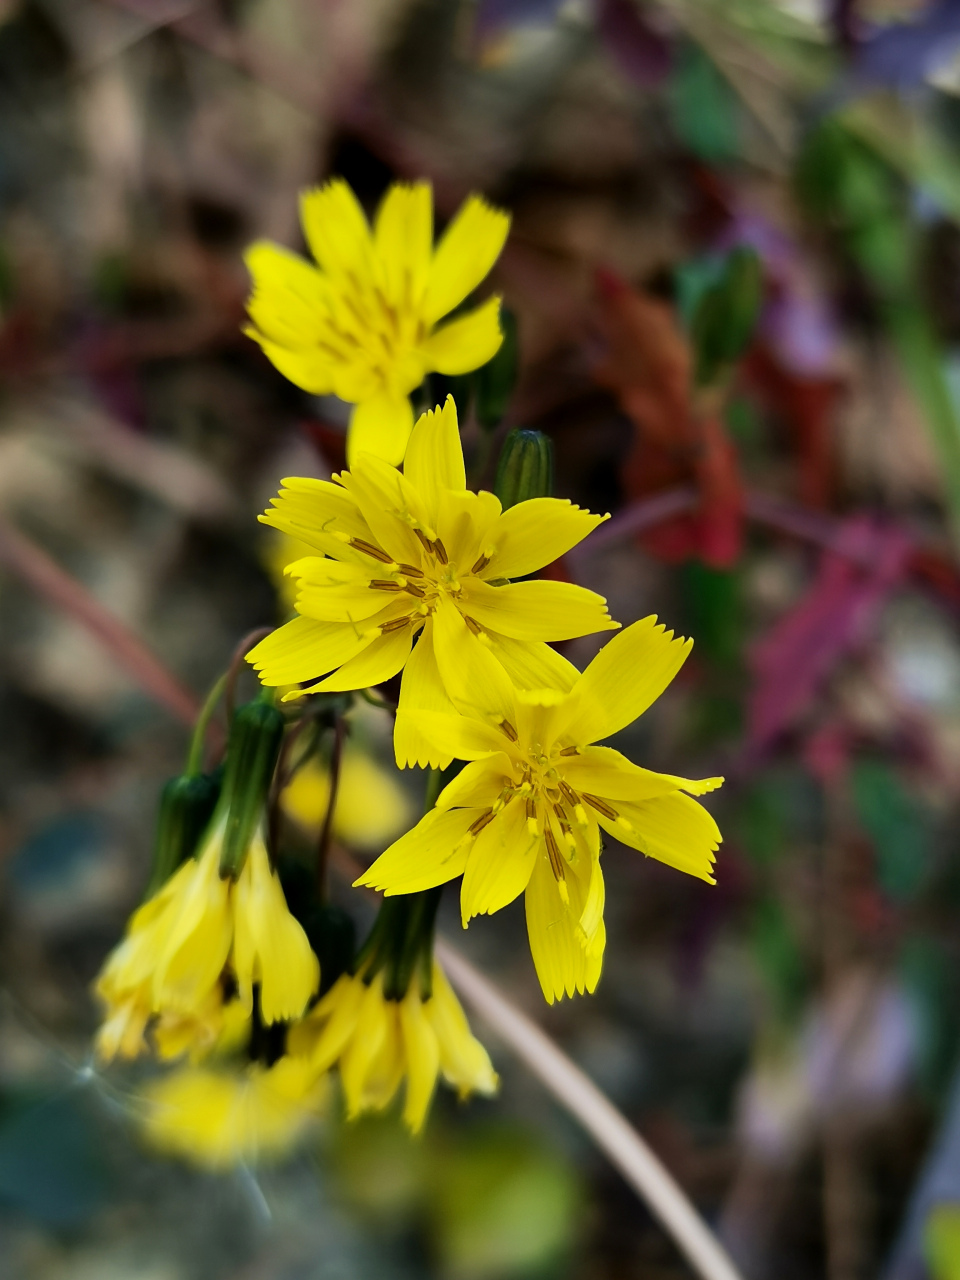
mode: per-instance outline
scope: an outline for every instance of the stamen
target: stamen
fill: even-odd
[[[430,541],[420,529],[414,526],[413,531],[420,542],[424,549],[428,554],[432,554],[435,551],[433,545]]]
[[[393,592],[399,592],[404,590],[406,584],[393,580],[377,580],[375,579],[370,581],[369,585],[371,589]]]
[[[400,572],[405,575],[411,577],[421,578],[425,576],[423,570],[417,567],[401,562],[398,566]]]
[[[558,882],[565,880],[565,872],[561,853],[552,830],[548,825],[544,833],[544,837],[552,870]]]
[[[606,802],[593,795],[586,793],[582,793],[584,799],[588,804],[610,820],[615,822],[618,818],[618,812]]]
[[[576,756],[580,754],[580,748],[574,745],[562,749],[559,753],[560,756],[565,757]]]
[[[384,564],[394,565],[394,562],[390,556],[378,548],[361,539],[354,537],[350,539],[350,545],[354,548]]]
[[[561,803],[555,802],[552,806],[555,813],[562,826],[566,823],[566,813]]]
[[[537,814],[537,805],[535,799],[528,797],[525,802],[526,822],[527,829],[530,834],[536,836],[540,834],[540,829]]]
[[[558,781],[558,788],[565,799],[572,807],[576,807],[579,803],[579,797],[570,785],[562,779]]]
[[[381,635],[402,629],[411,622],[411,616],[407,615],[400,618],[394,619],[380,625],[380,631]]]
[[[483,634],[482,627],[471,617],[467,615],[462,615],[466,625],[471,632],[478,637]]]
[[[407,582],[405,588],[407,592],[421,599],[425,598],[426,592],[425,590],[415,583]]]
[[[448,558],[446,550],[441,540],[437,537],[433,542],[435,554],[440,564],[446,566],[448,563]]]
[[[468,829],[471,834],[475,836],[479,834],[493,819],[495,815],[492,808],[484,812]]]
[[[499,727],[512,743],[518,742],[518,734],[516,730],[508,720],[502,719]]]
[[[479,557],[479,558],[472,567],[470,571],[473,574],[478,574],[484,570],[490,562],[491,558],[484,554]]]

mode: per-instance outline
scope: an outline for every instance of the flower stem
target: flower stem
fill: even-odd
[[[236,694],[236,686],[245,656],[253,646],[270,633],[275,628],[267,627],[261,627],[253,630],[243,637],[234,650],[228,669],[225,690],[225,703],[228,727],[233,718]]]
[[[425,792],[424,813],[428,813],[434,806],[439,795],[443,789],[442,770],[436,769],[430,769],[428,773]]]
[[[211,688],[197,718],[192,734],[184,773],[188,776],[195,776],[203,772],[204,754],[207,731],[217,704],[226,686],[227,673],[223,673]]]

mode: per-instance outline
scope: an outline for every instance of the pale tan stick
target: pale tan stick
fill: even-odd
[[[652,1211],[703,1280],[742,1280],[733,1264],[677,1183],[624,1117],[597,1086],[559,1048],[533,1021],[514,1006],[494,985],[443,938],[436,939],[436,956],[467,1003],[530,1069],[552,1095],[578,1121]]]

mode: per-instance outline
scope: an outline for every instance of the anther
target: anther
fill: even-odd
[[[434,550],[433,544],[419,528],[414,527],[413,532],[420,542],[422,546],[427,553],[432,554]]]
[[[433,542],[433,546],[436,557],[440,564],[446,566],[448,563],[448,556],[445,548],[441,540],[437,537]]]
[[[495,815],[493,809],[488,809],[468,828],[469,832],[476,837],[493,819]]]
[[[403,616],[403,617],[391,620],[380,625],[380,631],[381,635],[401,629],[408,625],[411,620],[410,616]]]
[[[579,798],[577,794],[570,785],[561,779],[557,784],[562,795],[571,806],[576,807],[579,803]]]
[[[480,636],[482,633],[482,628],[476,620],[467,615],[462,615],[465,623],[469,630],[476,636]]]
[[[566,814],[562,804],[556,801],[552,806],[555,813],[562,826],[566,823]]]
[[[473,574],[478,574],[484,570],[490,562],[491,557],[482,554],[472,567],[470,571]]]
[[[350,538],[349,545],[384,564],[394,565],[394,562],[390,556],[378,548],[361,539],[355,538]]]
[[[394,580],[380,580],[372,579],[369,584],[370,588],[383,591],[396,592],[404,591],[405,584]]]
[[[407,582],[405,586],[405,590],[416,597],[421,599],[425,598],[426,591],[418,585],[410,582]]]
[[[400,572],[405,575],[411,577],[421,578],[425,576],[423,570],[415,566],[401,562],[398,566]]]
[[[615,822],[618,818],[618,813],[614,808],[604,801],[588,793],[582,793],[584,799],[588,804],[610,820]]]
[[[500,728],[512,743],[518,742],[518,734],[516,730],[508,720],[502,719],[500,722]]]
[[[580,748],[574,745],[561,749],[559,755],[563,757],[568,757],[580,755]]]
[[[552,870],[558,882],[565,880],[565,874],[561,852],[551,829],[547,827],[544,834],[545,841]]]

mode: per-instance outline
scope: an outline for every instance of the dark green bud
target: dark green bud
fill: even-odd
[[[432,990],[432,960],[436,915],[442,893],[442,886],[429,890],[385,898],[369,935],[356,959],[353,972],[369,984],[382,970],[384,997],[389,1000],[402,1000],[415,976],[419,980],[421,998],[428,998]]]
[[[519,366],[518,326],[514,314],[506,308],[501,308],[500,322],[503,333],[503,342],[495,355],[475,373],[477,419],[482,427],[492,431],[502,422],[516,384]]]
[[[284,733],[285,723],[282,713],[271,703],[257,700],[240,707],[234,715],[228,739],[221,805],[227,812],[220,864],[220,876],[236,878],[242,869],[250,841],[263,815]]]
[[[505,439],[498,462],[494,490],[505,511],[523,500],[553,495],[553,448],[551,439],[539,430],[515,429]]]
[[[752,336],[762,303],[762,269],[757,255],[751,248],[741,246],[731,252],[726,261],[719,279],[702,295],[692,318],[691,334],[696,360],[695,381],[700,386],[709,385],[743,353]]]
[[[199,841],[212,815],[220,794],[221,776],[218,770],[215,774],[182,775],[172,778],[164,785],[160,797],[151,874],[145,897],[149,899],[160,889],[186,859],[194,854]]]

